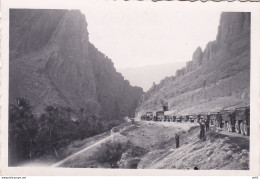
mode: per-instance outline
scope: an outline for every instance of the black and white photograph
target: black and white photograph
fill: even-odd
[[[77,8],[72,7],[60,8],[41,6],[24,8],[14,7],[8,9],[8,60],[8,80],[8,97],[6,125],[7,135],[7,167],[18,168],[42,167],[58,169],[108,169],[115,171],[122,169],[156,169],[157,172],[186,170],[249,171],[252,166],[252,138],[254,134],[252,126],[257,119],[252,112],[252,77],[252,11],[244,9],[204,8],[184,7],[173,2],[101,1],[97,3],[91,1]]]

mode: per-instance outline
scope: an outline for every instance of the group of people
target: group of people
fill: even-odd
[[[221,130],[222,128],[226,128],[231,132],[235,132],[236,116],[240,114],[236,114],[236,111],[233,111],[226,114],[224,114],[228,116],[221,116],[224,115],[219,112],[214,114],[209,115],[207,114],[201,114],[197,115],[198,122],[200,126],[200,136],[199,134],[200,139],[205,140],[205,133],[209,131],[210,129],[210,125],[212,125],[215,129],[212,130]],[[180,136],[177,134],[175,134],[176,146],[176,148],[179,148],[180,142]],[[250,117],[250,108],[246,108],[244,113],[246,117],[246,119],[249,119]],[[241,113],[243,114],[243,109],[240,109]],[[228,118],[228,121],[223,119],[225,119]]]
[[[210,121],[210,117],[208,114],[207,119],[202,119],[197,122],[200,124],[200,139],[205,139],[205,132],[208,132],[209,130]],[[179,138],[180,138],[178,134],[175,134],[176,148],[179,148]]]
[[[210,121],[210,117],[208,114],[206,119],[202,119],[197,122],[200,124],[200,139],[205,139],[205,132],[208,132],[209,130]],[[200,119],[200,114],[199,117]]]

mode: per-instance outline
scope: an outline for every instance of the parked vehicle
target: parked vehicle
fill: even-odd
[[[165,115],[165,120],[163,121],[167,122],[171,122],[172,120],[172,116],[170,115]]]
[[[173,111],[157,111],[153,117],[153,112],[145,112],[147,113],[141,116],[141,120],[145,120],[149,121],[154,120],[154,121],[175,122],[188,122],[192,123],[197,122],[201,122],[203,121],[212,126],[215,126],[228,131],[231,132],[237,132],[237,133],[249,136],[250,134],[250,106],[245,106],[247,107],[241,107],[233,109],[224,109],[218,112],[214,112],[208,113],[205,112],[197,114],[183,115],[184,116],[178,115],[172,115]]]
[[[181,124],[182,120],[182,116],[176,116],[176,122],[180,122]]]
[[[147,112],[146,115],[146,120],[149,121],[153,120],[153,113],[151,112]]]
[[[189,122],[194,123],[195,119],[194,121],[194,115],[188,115],[188,118]]]
[[[172,122],[176,122],[176,116],[172,116]]]
[[[234,132],[235,130],[233,115],[234,111],[232,110],[221,110],[220,112],[223,120],[222,121],[224,128],[224,129],[229,131],[230,132]]]
[[[210,124],[211,126],[216,125],[217,125],[217,120],[219,113],[217,112],[213,112],[211,113],[210,114]]]
[[[164,111],[157,111],[155,117],[156,119],[154,120],[159,121],[164,121],[165,117],[164,116]]]
[[[248,105],[247,107],[243,107],[237,108],[235,110],[235,128],[236,132],[241,134],[249,136],[250,130],[250,109]]]
[[[144,114],[142,115],[141,116],[141,120],[146,120],[146,115]]]
[[[200,113],[200,122],[203,121],[205,121],[207,118],[208,113]]]

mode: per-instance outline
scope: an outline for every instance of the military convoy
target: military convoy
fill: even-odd
[[[245,106],[247,107],[242,107],[236,108],[232,110],[228,109],[222,110],[218,112],[204,113],[197,114],[183,115],[174,115],[172,114],[168,111],[156,111],[153,116],[153,112],[148,112],[144,115],[141,116],[141,120],[151,121],[170,122],[180,122],[178,123],[187,122],[194,123],[204,121],[209,123],[209,125],[214,126],[221,128],[230,132],[236,132],[244,135],[249,136],[250,132],[250,106]]]

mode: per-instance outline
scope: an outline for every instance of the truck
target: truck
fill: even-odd
[[[141,120],[146,120],[146,115],[144,114],[142,115],[141,116]]]
[[[205,122],[207,119],[208,113],[200,113],[199,117],[201,118],[198,119],[200,122],[203,121]]]
[[[157,111],[155,115],[155,120],[158,121],[164,121],[165,117],[164,115],[164,111]]]
[[[188,115],[188,118],[189,122],[194,123],[195,119],[194,120],[194,115]]]
[[[176,116],[176,122],[182,122],[182,116]]]
[[[153,113],[151,112],[146,112],[146,113],[145,117],[147,121],[149,121],[153,120]]]
[[[165,120],[163,121],[167,122],[171,122],[172,120],[172,116],[170,115],[165,115]]]
[[[186,115],[183,115],[181,119],[183,123],[184,122],[187,122],[188,120]]]
[[[193,120],[195,122],[193,123],[198,122],[198,117],[195,113],[193,116]]]
[[[173,111],[164,111],[165,120],[163,121],[168,122],[172,122],[173,118]]]
[[[242,134],[248,136],[249,136],[250,132],[250,107],[248,106],[244,107],[236,108],[235,111],[235,129],[237,133]]]
[[[217,125],[217,121],[219,113],[217,112],[211,112],[210,115],[210,119],[209,124],[212,126]]]
[[[234,116],[235,115],[233,110],[221,110],[220,113],[222,117],[222,121],[224,128],[225,129],[229,131],[229,132],[233,132],[235,131]]]
[[[172,116],[172,122],[176,122],[176,116]]]

